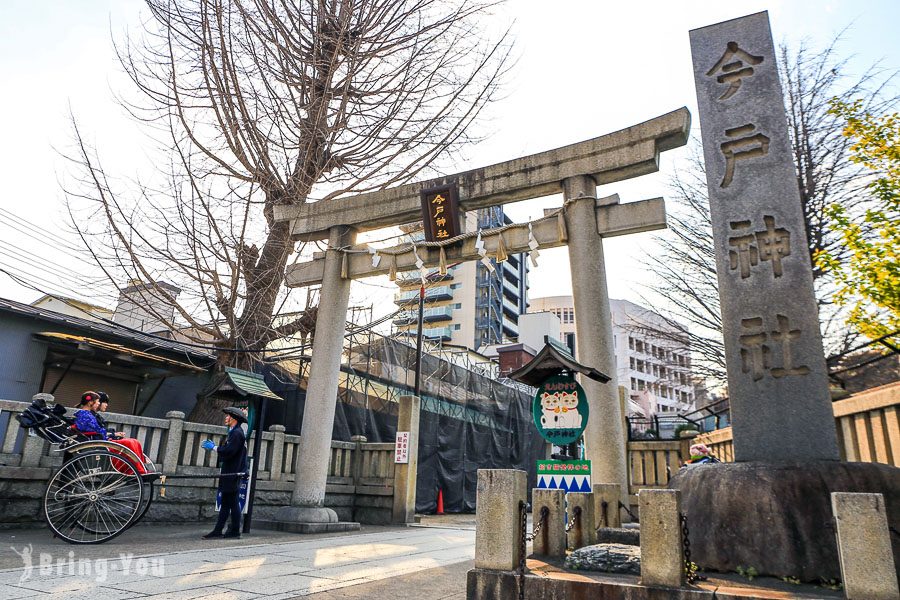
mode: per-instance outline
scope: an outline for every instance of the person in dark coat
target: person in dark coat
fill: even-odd
[[[247,421],[246,417],[241,410],[235,407],[228,407],[222,410],[225,414],[225,424],[229,429],[225,443],[217,447],[212,440],[207,440],[202,443],[202,449],[217,451],[222,474],[247,473],[247,451],[245,434],[241,425]],[[203,536],[203,539],[226,538],[240,538],[240,525],[241,511],[239,503],[239,488],[241,477],[219,477],[218,489],[221,494],[221,505],[216,525],[211,532]],[[223,534],[223,529],[230,516],[230,528]]]

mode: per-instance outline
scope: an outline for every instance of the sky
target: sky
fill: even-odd
[[[602,135],[685,106],[691,111],[696,129],[697,117],[688,35],[690,29],[768,9],[776,42],[822,47],[846,27],[839,53],[854,57],[851,66],[859,71],[879,60],[886,69],[900,69],[900,39],[894,30],[900,21],[900,3],[895,0],[659,1],[510,0],[496,15],[497,23],[512,23],[517,63],[506,83],[503,98],[491,106],[480,126],[486,140],[466,150],[450,172],[480,167]],[[4,115],[0,152],[0,268],[32,282],[25,287],[0,271],[0,297],[29,302],[48,291],[111,307],[115,301],[92,283],[96,270],[74,256],[78,241],[71,233],[61,187],[71,169],[62,156],[73,145],[70,113],[77,118],[83,137],[97,147],[109,170],[129,177],[152,164],[155,147],[115,102],[116,95],[131,91],[116,58],[112,42],[135,30],[146,10],[137,0],[3,0],[0,4],[0,114]],[[640,265],[655,249],[653,232],[606,240],[605,245],[610,296],[639,302],[653,280]],[[685,148],[663,154],[660,173],[598,188],[599,195],[619,194],[622,202],[667,195],[667,180],[684,164]],[[566,248],[542,251],[537,268],[530,274],[530,297],[571,294]],[[351,304],[375,303],[376,314],[391,311],[391,286],[385,278],[354,284]],[[506,207],[513,220],[524,221],[541,215],[544,208],[562,205],[557,196]]]

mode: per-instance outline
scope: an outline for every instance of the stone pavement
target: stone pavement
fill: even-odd
[[[168,599],[279,600],[303,596],[323,600],[340,598],[441,599],[461,599],[465,597],[465,573],[473,565],[475,532],[471,519],[455,517],[411,527],[365,527],[359,532],[327,535],[300,535],[258,530],[241,540],[204,541],[198,538],[209,526],[139,526],[100,546],[74,546],[52,539],[47,529],[0,531],[0,600],[14,599],[45,600],[87,598],[91,600]],[[25,568],[24,552],[29,558],[31,570]]]

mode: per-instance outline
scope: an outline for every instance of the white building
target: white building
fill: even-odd
[[[174,322],[175,312],[175,305],[174,301],[180,293],[180,288],[164,282],[157,282],[153,284],[144,283],[138,280],[132,280],[127,287],[120,290],[118,301],[113,317],[115,323],[144,332],[153,333],[170,331]],[[162,290],[171,297],[165,299]]]
[[[32,302],[31,306],[48,310],[58,313],[77,317],[93,321],[111,320],[114,312],[105,308],[74,299],[55,295],[45,295],[40,298]]]
[[[453,345],[475,350],[490,345],[517,339],[519,335],[519,316],[526,312],[527,306],[528,273],[527,254],[510,254],[508,259],[500,263],[492,260],[493,272],[479,261],[468,261],[449,267],[446,275],[440,276],[435,269],[431,269],[425,295],[423,318],[423,336],[428,339],[445,341]],[[422,276],[417,270],[397,274],[396,283],[400,289],[394,297],[400,311],[394,318],[394,325],[400,334],[416,335],[418,312],[418,299]],[[512,222],[502,211],[502,207],[498,206],[466,213],[466,231],[498,227]],[[410,232],[410,239],[424,239],[421,230]]]
[[[678,333],[684,328],[674,328],[657,313],[628,301],[610,299],[619,386],[628,388],[631,401],[639,407],[644,416],[684,413],[694,410],[694,391],[691,373],[690,350],[686,343],[677,341]],[[557,316],[560,324],[559,339],[574,351],[576,347],[576,316],[572,295],[530,299],[529,306],[530,313],[548,312]],[[660,331],[672,332],[669,336],[659,335]]]

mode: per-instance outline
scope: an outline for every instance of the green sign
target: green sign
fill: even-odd
[[[534,422],[541,436],[548,441],[556,445],[566,445],[578,440],[586,426],[588,417],[588,403],[583,389],[571,375],[556,375],[545,380],[535,395],[533,402],[533,416]]]
[[[568,492],[591,492],[591,472],[589,460],[556,461],[543,460],[537,462],[537,489],[562,489]]]

